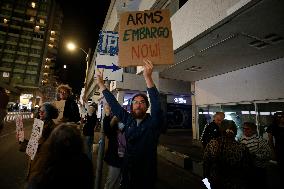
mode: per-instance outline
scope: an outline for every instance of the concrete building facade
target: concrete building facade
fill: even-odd
[[[275,0],[232,0],[228,1],[202,0],[179,1],[175,0],[134,0],[130,1],[125,0],[117,1],[113,0],[111,4],[102,30],[111,31],[117,31],[119,23],[119,14],[124,11],[158,9],[168,8],[171,12],[171,20],[175,61],[172,66],[165,66],[155,70],[154,80],[161,93],[165,95],[186,95],[191,97],[192,112],[191,110],[193,138],[198,139],[205,123],[210,122],[215,111],[224,111],[227,119],[233,119],[240,128],[243,121],[254,121],[259,127],[259,131],[263,130],[269,123],[274,112],[284,110],[283,95],[284,47],[284,17],[282,13],[284,10],[283,1]],[[144,91],[145,85],[141,76],[132,73],[139,72],[139,66],[130,73],[124,73],[124,83],[114,81],[110,82],[110,90],[114,92],[122,104],[128,91]],[[95,53],[91,67],[95,67]],[[96,86],[91,82],[92,90],[96,91]],[[91,68],[92,72],[89,76],[93,76],[95,70]],[[92,96],[91,92],[87,90],[87,95]]]
[[[47,99],[55,99],[55,89],[54,85],[56,81],[54,77],[54,67],[60,38],[60,34],[63,16],[62,10],[54,0],[36,0],[32,1],[24,0],[4,0],[0,2],[0,57],[0,85],[10,91],[17,100],[20,93],[30,93],[36,96],[38,91],[41,91],[45,95]]]

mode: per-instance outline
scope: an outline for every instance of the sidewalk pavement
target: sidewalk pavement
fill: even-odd
[[[192,140],[192,130],[188,129],[168,129],[167,133],[160,135],[160,143],[158,147],[158,154],[179,167],[184,169],[200,177],[204,176],[203,175],[203,148],[201,142],[198,140]]]
[[[191,130],[182,130],[171,130],[166,133],[161,135],[160,139],[160,143],[158,147],[158,172],[157,189],[181,189],[196,188],[200,189],[205,187],[202,182],[202,156],[203,152],[199,145],[192,142],[192,137]],[[100,133],[96,131],[95,136],[95,143],[94,162],[95,170],[96,170],[98,142],[100,138]],[[103,165],[102,181],[102,185],[104,184],[106,179],[107,173],[107,165],[105,162]]]

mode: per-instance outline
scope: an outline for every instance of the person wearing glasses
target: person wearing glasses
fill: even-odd
[[[146,95],[142,93],[137,94],[132,98],[131,109],[130,113],[125,110],[117,101],[113,94],[108,90],[104,84],[102,71],[97,70],[97,83],[113,113],[125,126],[126,148],[122,170],[122,177],[121,188],[150,189],[154,188],[156,179],[157,169],[157,149],[158,141],[163,123],[163,114],[161,108],[159,97],[159,93],[152,78],[153,66],[152,62],[147,59],[143,61],[145,62],[143,74],[147,86],[147,90],[151,104],[151,114],[146,113],[150,105],[150,104]]]

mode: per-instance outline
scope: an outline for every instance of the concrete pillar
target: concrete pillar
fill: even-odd
[[[195,95],[195,82],[193,82],[195,81],[191,82],[191,93],[192,109],[192,130],[193,134],[192,132],[193,139],[198,139],[199,134],[198,123],[198,117],[196,104]]]
[[[122,105],[124,101],[124,97],[125,91],[117,91],[116,98],[120,105]]]

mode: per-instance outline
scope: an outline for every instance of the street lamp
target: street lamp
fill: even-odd
[[[78,47],[74,44],[76,43],[70,42],[66,44],[67,49],[71,51],[73,51],[77,49],[80,49],[86,56],[86,72],[85,79],[84,83],[86,88],[86,85],[87,77],[89,66],[89,64],[91,52],[91,48],[90,47],[88,53],[83,49],[80,47]]]

